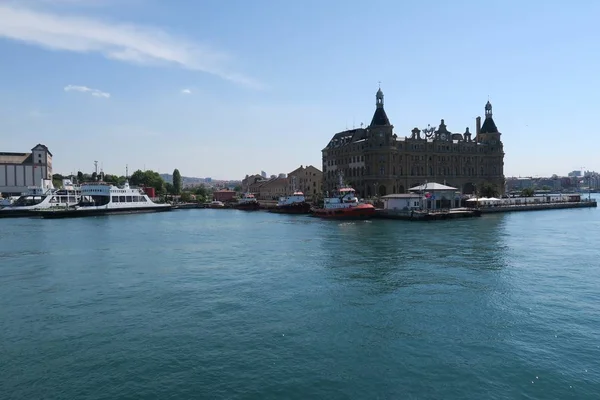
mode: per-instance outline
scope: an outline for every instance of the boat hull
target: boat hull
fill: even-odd
[[[353,207],[346,208],[332,209],[313,209],[312,214],[313,216],[322,218],[326,219],[351,220],[364,220],[372,218],[375,214],[375,207],[369,204],[360,204]]]
[[[0,210],[0,218],[14,218],[27,217],[31,217],[32,215],[32,210]]]
[[[115,209],[75,209],[51,211],[32,211],[31,213],[35,216],[49,219],[68,218],[87,217],[109,215],[129,214],[148,213],[171,211],[173,206],[154,206],[152,207],[143,207]]]
[[[47,209],[16,209],[18,210],[10,209],[0,209],[0,218],[13,218],[32,217],[35,213],[39,212],[43,212],[43,210],[49,210]],[[55,208],[52,210],[62,211],[66,210],[66,208]]]
[[[251,203],[247,203],[237,204],[233,206],[233,208],[244,211],[256,211],[260,209],[260,204],[257,202],[253,202]]]
[[[311,207],[309,203],[304,202],[302,203],[297,203],[286,205],[277,206],[277,207],[269,210],[269,212],[275,213],[290,214],[309,214],[311,211]]]

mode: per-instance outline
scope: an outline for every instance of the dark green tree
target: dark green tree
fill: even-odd
[[[91,175],[91,179],[92,181],[96,181],[97,179],[97,174],[98,173],[94,172]]]
[[[497,189],[494,185],[488,183],[484,183],[480,188],[480,193],[478,194],[482,197],[488,197],[486,198],[496,197],[500,194],[499,193]]]
[[[132,174],[130,178],[130,182],[132,186],[139,186],[154,187],[159,193],[163,193],[165,190],[165,184],[162,178],[157,172],[149,170],[144,171],[138,170]]]
[[[165,184],[165,189],[167,194],[171,195],[175,194],[175,192],[174,185],[168,182],[166,183]]]
[[[521,196],[526,197],[530,197],[534,196],[535,192],[533,188],[524,188],[521,192]]]
[[[77,174],[77,181],[80,183],[84,181],[84,174],[80,171],[78,171]]]
[[[186,191],[181,194],[180,199],[183,202],[187,202],[185,203],[192,201],[192,195],[191,193]]]
[[[172,185],[174,190],[174,194],[178,195],[179,194],[181,193],[182,187],[182,178],[180,173],[178,169],[175,169],[172,175],[173,183]]]

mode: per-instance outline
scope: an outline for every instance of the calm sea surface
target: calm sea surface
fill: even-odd
[[[598,399],[600,388],[600,208],[491,215],[476,219],[422,223],[395,221],[345,222],[323,221],[309,217],[221,210],[182,210],[169,213],[59,220],[0,219],[0,399],[510,399]]]

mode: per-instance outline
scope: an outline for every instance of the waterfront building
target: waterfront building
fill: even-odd
[[[225,203],[233,201],[235,197],[236,193],[235,191],[227,189],[221,189],[223,190],[218,190],[213,192],[213,200],[215,201],[219,201]]]
[[[408,192],[423,194],[425,197],[426,203],[423,207],[429,209],[452,208],[460,207],[460,194],[457,188],[433,182],[427,182],[429,183],[410,188]]]
[[[427,182],[437,181],[459,188],[460,192],[467,194],[474,193],[476,189],[489,185],[500,194],[504,194],[504,152],[500,133],[493,119],[492,106],[489,100],[485,106],[485,119],[482,126],[480,116],[476,120],[476,128],[474,138],[467,127],[463,134],[450,132],[442,119],[437,129],[433,128],[424,129],[414,128],[410,136],[401,138],[396,134],[384,109],[384,95],[380,88],[376,94],[376,108],[369,127],[348,130],[335,134],[322,151],[323,173],[323,188],[327,191],[333,191],[338,184],[338,173],[342,173],[345,182],[355,188],[358,194],[363,197],[382,196],[392,193],[405,193],[408,188],[421,185]]]
[[[402,194],[392,194],[384,196],[382,198],[384,206],[383,209],[387,210],[402,211],[415,210],[423,208],[424,202],[424,196],[417,193],[404,193]]]
[[[27,191],[27,188],[33,186],[40,186],[42,183],[42,179],[52,179],[52,154],[46,146],[42,144],[38,144],[28,153],[0,152],[0,192],[7,196],[16,196]]]
[[[289,179],[285,178],[274,177],[262,183],[258,188],[258,193],[254,195],[260,200],[278,200],[279,198],[287,195],[288,180]]]
[[[322,193],[323,179],[323,172],[311,165],[305,167],[302,165],[288,174],[288,182],[287,195],[291,195],[296,190],[303,192],[307,200],[312,200],[317,197],[320,197]],[[293,180],[295,177],[295,183]]]
[[[303,165],[287,174],[272,175],[271,178],[266,178],[261,174],[247,175],[242,181],[242,189],[253,194],[260,200],[277,200],[281,197],[292,195],[296,191],[302,191],[307,200],[311,201],[320,196],[322,192],[323,173],[318,169],[311,165],[304,167]]]

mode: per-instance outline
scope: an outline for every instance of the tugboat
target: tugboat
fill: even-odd
[[[225,204],[223,202],[214,200],[214,201],[211,202],[206,204],[206,208],[221,209],[225,208]]]
[[[343,184],[342,176],[340,173],[339,178],[339,189],[330,197],[325,197],[323,208],[312,209],[312,215],[316,217],[332,219],[353,219],[364,220],[373,217],[375,213],[375,208],[373,205],[359,202],[354,189]]]
[[[35,215],[45,218],[67,218],[74,217],[95,216],[113,214],[123,214],[142,213],[168,211],[172,210],[172,204],[159,204],[155,203],[140,189],[130,187],[127,180],[123,187],[119,187],[103,182],[95,182],[81,185],[81,200],[77,205],[64,209],[56,210],[50,209],[31,212]]]
[[[274,213],[299,214],[309,214],[311,209],[310,204],[306,200],[303,192],[295,190],[295,177],[292,178],[293,184],[293,194],[290,196],[280,197],[276,207],[268,211]]]
[[[259,202],[257,200],[253,194],[246,192],[242,196],[238,201],[233,207],[240,210],[247,211],[254,211],[259,210],[260,206]]]
[[[51,180],[46,179],[42,179],[40,186],[29,187],[28,190],[19,197],[11,204],[0,208],[0,218],[13,217],[31,217],[33,211],[38,211],[56,209],[64,209],[70,206],[76,205],[81,199],[81,190],[68,179],[63,179],[61,189],[55,189]]]

